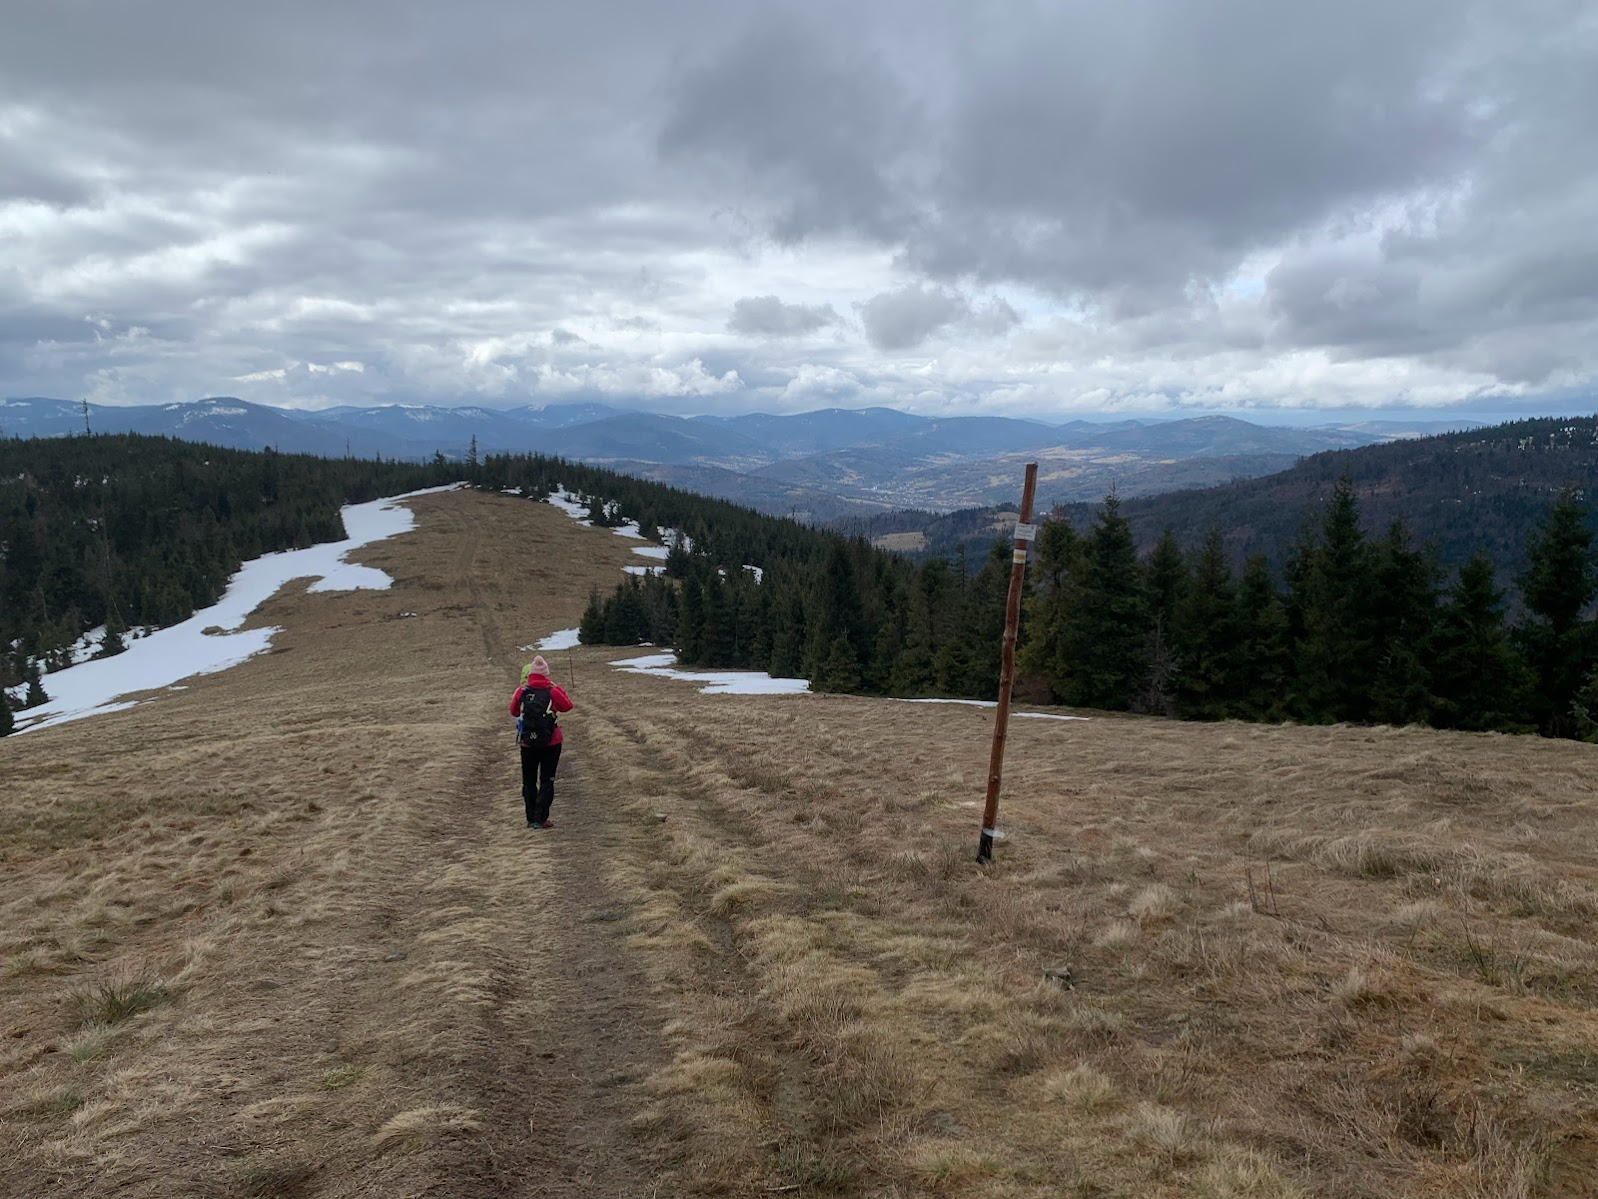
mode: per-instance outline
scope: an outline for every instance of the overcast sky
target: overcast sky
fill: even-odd
[[[681,413],[885,404],[923,412],[1032,414],[1324,408],[1591,411],[1598,353],[1598,2],[1553,0],[1116,0],[1041,2],[694,0],[564,3],[275,0],[251,5],[202,0],[0,0],[0,392],[137,404],[222,394],[294,406],[387,402],[521,404],[597,398]]]

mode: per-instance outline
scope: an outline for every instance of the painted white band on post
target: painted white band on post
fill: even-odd
[[[1034,524],[1022,524],[1018,523],[1015,530],[1014,539],[1018,541],[1025,541],[1030,542],[1036,539],[1038,526]]]

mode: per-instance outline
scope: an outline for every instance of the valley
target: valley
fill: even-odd
[[[1316,452],[1370,445],[1461,426],[1461,422],[1362,423],[1303,428],[1268,426],[1225,416],[1149,421],[1043,421],[978,415],[931,418],[885,408],[829,409],[794,414],[684,417],[591,404],[491,408],[402,405],[310,411],[284,410],[225,397],[183,403],[122,407],[33,398],[0,400],[0,435],[25,438],[113,432],[160,435],[232,448],[345,457],[425,461],[439,454],[458,463],[476,455],[536,452],[607,467],[779,515],[820,523],[906,508],[944,511],[1013,501],[1014,479],[1025,461],[1042,460],[1039,500],[1044,506],[1100,500],[1112,487],[1124,496],[1142,496],[1272,474]]]

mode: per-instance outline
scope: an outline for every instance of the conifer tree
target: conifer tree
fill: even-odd
[[[680,662],[686,665],[693,665],[704,661],[706,637],[704,594],[697,578],[689,578],[684,582],[680,599],[677,632],[675,644]]]
[[[48,696],[42,685],[41,670],[37,661],[31,661],[28,666],[26,672],[26,679],[27,687],[22,705],[27,710],[48,702]]]
[[[1112,492],[1105,500],[1088,538],[1081,618],[1073,624],[1078,643],[1071,648],[1080,666],[1073,681],[1071,702],[1079,706],[1124,710],[1130,706],[1135,688],[1145,669],[1148,607],[1130,524],[1120,510],[1118,499]]]
[[[881,572],[878,579],[881,592],[881,611],[868,666],[862,678],[862,688],[871,693],[884,694],[891,692],[908,631],[908,601],[896,574]]]
[[[1073,681],[1078,665],[1073,655],[1081,640],[1076,631],[1083,614],[1082,596],[1086,569],[1086,545],[1068,521],[1045,521],[1039,529],[1031,573],[1035,583],[1025,602],[1029,636],[1018,652],[1017,667],[1019,674],[1045,679],[1055,699],[1064,701],[1072,692]]]
[[[804,649],[807,640],[806,617],[803,601],[797,589],[791,589],[784,601],[773,601],[777,613],[771,638],[771,650],[767,669],[772,676],[788,678],[801,677]]]
[[[1376,655],[1370,710],[1371,718],[1389,724],[1427,723],[1435,700],[1429,689],[1430,677],[1426,664],[1437,610],[1437,569],[1430,555],[1413,547],[1407,525],[1400,519],[1392,521],[1385,539],[1375,547],[1370,612],[1372,639]]]
[[[1358,504],[1350,481],[1346,476],[1336,484],[1316,543],[1308,548],[1307,560],[1296,563],[1294,604],[1302,623],[1296,647],[1294,702],[1297,715],[1310,722],[1360,721],[1368,718],[1371,705],[1374,647],[1370,629],[1369,604],[1372,575],[1371,552],[1359,523]]]
[[[1288,715],[1290,665],[1289,618],[1264,555],[1252,555],[1248,560],[1238,589],[1236,670],[1230,713],[1252,720],[1281,721]]]
[[[1176,611],[1183,598],[1189,583],[1189,571],[1180,546],[1172,530],[1166,527],[1149,555],[1147,567],[1147,591],[1150,620],[1161,620],[1168,631],[1172,627]]]
[[[861,680],[859,660],[853,645],[846,636],[837,636],[832,639],[819,668],[814,674],[812,685],[816,691],[850,693],[859,690]]]
[[[1437,616],[1431,649],[1431,687],[1436,700],[1431,720],[1439,726],[1472,730],[1508,730],[1525,724],[1532,680],[1505,627],[1501,593],[1495,585],[1493,564],[1483,551],[1479,549],[1461,570]]]
[[[124,628],[121,621],[113,614],[106,620],[106,629],[95,658],[109,658],[125,651]]]
[[[615,595],[605,613],[604,622],[604,643],[615,645],[634,645],[649,639],[648,617],[637,576],[629,576],[627,581]]]
[[[664,572],[667,577],[679,579],[687,577],[691,561],[691,557],[683,546],[680,538],[675,538],[669,548],[665,562]]]
[[[1238,646],[1237,597],[1230,564],[1219,527],[1211,526],[1193,564],[1190,578],[1174,610],[1172,634],[1176,655],[1181,664],[1176,681],[1176,703],[1178,714],[1186,718],[1219,719],[1229,714],[1233,698]]]
[[[1575,718],[1571,707],[1578,690],[1591,671],[1597,649],[1591,620],[1582,621],[1582,613],[1592,601],[1598,586],[1593,559],[1593,534],[1587,523],[1587,512],[1572,490],[1562,492],[1527,547],[1527,568],[1520,581],[1523,598],[1532,615],[1519,633],[1537,680],[1536,719],[1545,735],[1574,736]]]
[[[589,599],[581,619],[579,629],[579,640],[583,645],[603,644],[605,629],[604,603],[596,586],[591,591]]]
[[[9,735],[15,730],[15,720],[10,701],[4,690],[0,688],[0,738]]]
[[[931,694],[937,687],[936,663],[944,642],[943,630],[947,621],[954,584],[951,568],[946,558],[935,558],[924,565],[911,586],[902,648],[896,659],[891,678],[891,689],[896,694],[914,696]]]

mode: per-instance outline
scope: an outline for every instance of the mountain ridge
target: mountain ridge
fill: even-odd
[[[1273,473],[1316,451],[1380,443],[1400,434],[1373,428],[1264,426],[1230,416],[1202,416],[1164,421],[1048,422],[1000,416],[925,416],[883,407],[684,417],[589,402],[511,407],[414,405],[342,406],[316,412],[287,410],[223,395],[199,400],[125,407],[34,397],[0,401],[0,435],[67,436],[83,430],[161,435],[237,449],[271,449],[324,456],[418,460],[532,451],[597,464],[626,464],[672,484],[713,486],[713,494],[776,514],[805,511],[818,521],[908,505],[945,512],[1009,500],[1023,459],[1044,463],[1039,501],[1047,505],[1097,498],[1112,487],[1132,496]]]

